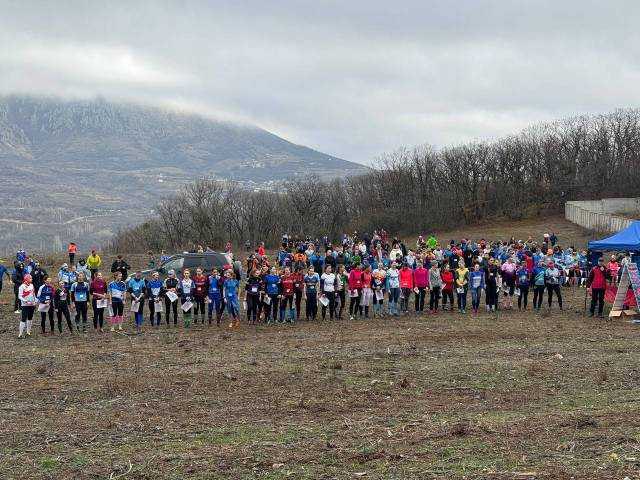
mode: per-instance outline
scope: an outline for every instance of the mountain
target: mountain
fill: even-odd
[[[177,191],[181,185],[201,177],[236,180],[250,188],[266,188],[286,179],[314,174],[324,178],[363,173],[366,167],[289,142],[263,129],[207,119],[203,117],[136,105],[103,101],[66,101],[30,97],[0,97],[0,167],[3,173],[0,179],[0,245],[11,252],[18,246],[42,249],[58,249],[72,239],[89,248],[110,237],[121,227],[142,221],[159,198]]]

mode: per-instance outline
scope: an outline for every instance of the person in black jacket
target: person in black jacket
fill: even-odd
[[[263,282],[260,276],[260,272],[256,269],[253,269],[245,285],[245,295],[247,318],[248,323],[253,324],[257,323],[258,317],[258,309],[260,302],[260,297],[264,290]]]
[[[55,290],[54,297],[54,307],[56,312],[58,329],[59,333],[62,334],[62,317],[64,316],[70,333],[73,333],[73,328],[69,308],[69,294],[63,281],[59,281],[59,287]]]
[[[35,291],[37,292],[41,286],[45,283],[45,280],[47,276],[47,272],[40,265],[37,260],[34,265],[34,268],[31,273],[32,278],[32,282],[34,286]]]
[[[176,327],[178,318],[178,301],[176,300],[172,302],[166,295],[167,292],[171,292],[178,295],[179,282],[173,269],[168,272],[168,277],[164,281],[163,286],[164,290],[165,308],[165,317],[167,326],[171,325],[170,324],[170,320],[171,312],[173,312],[174,321],[173,323]]]
[[[20,313],[21,309],[21,303],[19,300],[19,296],[18,294],[20,285],[23,283],[24,277],[24,263],[16,261],[14,263],[14,269],[11,277],[13,284],[15,301],[14,302],[14,307],[15,313]]]
[[[111,267],[111,273],[120,272],[122,273],[122,280],[127,282],[128,275],[128,271],[131,267],[127,263],[122,257],[122,255],[118,255],[116,260],[113,263]]]

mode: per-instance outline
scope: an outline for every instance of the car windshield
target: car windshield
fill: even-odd
[[[184,257],[174,259],[170,260],[162,265],[162,268],[167,272],[170,270],[175,270],[176,273],[178,273],[182,270],[184,262]]]

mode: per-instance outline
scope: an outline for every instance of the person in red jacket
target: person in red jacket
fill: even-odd
[[[105,306],[98,306],[98,301],[104,301],[107,297],[107,284],[104,279],[101,272],[97,272],[93,280],[91,281],[89,290],[92,299],[93,315],[93,320],[94,330],[99,330],[100,333],[103,333],[104,316]]]
[[[358,314],[360,310],[360,298],[363,286],[362,271],[362,266],[358,263],[351,271],[348,278],[348,283],[350,299],[349,310],[351,321],[354,317],[354,314]]]
[[[408,312],[408,308],[409,298],[413,289],[414,285],[413,278],[413,270],[409,267],[407,263],[404,263],[402,268],[400,269],[399,276],[400,286],[402,294],[401,299],[401,310],[404,314]]]
[[[423,312],[426,293],[426,289],[429,285],[428,276],[428,270],[424,268],[423,264],[420,260],[417,264],[417,268],[413,272],[414,288],[417,288],[417,292],[414,296],[414,304],[416,312]]]
[[[283,324],[285,320],[285,309],[287,314],[287,319],[292,323],[294,323],[295,317],[294,307],[295,283],[295,276],[291,272],[290,267],[285,267],[282,275],[281,276],[281,295],[279,315],[280,321]]]
[[[449,265],[445,262],[441,276],[443,285],[442,288],[442,311],[447,310],[447,300],[449,300],[450,308],[448,309],[453,310],[454,306],[453,292],[454,288],[454,279],[455,281],[454,273],[450,269]]]
[[[194,315],[194,324],[197,324],[198,320],[198,313],[200,313],[202,323],[204,326],[205,320],[205,304],[208,297],[208,277],[203,274],[203,270],[197,267],[196,272],[192,279],[194,284],[193,291]]]
[[[611,278],[611,272],[605,267],[604,260],[601,256],[598,261],[598,265],[592,268],[587,279],[587,288],[591,287],[591,294],[592,296],[590,308],[590,317],[594,317],[595,313],[596,303],[598,306],[598,316],[603,319],[604,298],[607,284],[607,280]]]

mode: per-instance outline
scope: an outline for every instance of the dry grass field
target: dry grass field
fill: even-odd
[[[205,326],[152,330],[147,323],[144,335],[104,334],[40,336],[38,327],[31,339],[17,340],[17,317],[8,305],[0,305],[0,479],[186,479],[334,479],[360,478],[371,479],[475,478],[506,479],[611,479],[638,478],[640,463],[640,349],[640,328],[624,321],[607,322],[583,317],[584,289],[564,288],[565,311],[482,313],[476,317],[447,312],[437,315],[334,322],[301,322],[293,326],[243,326],[237,331]],[[561,220],[466,229],[472,236],[538,236],[554,228],[562,243],[584,244],[586,233]],[[448,232],[440,238],[456,238],[464,232]],[[6,285],[2,300],[11,299]]]

